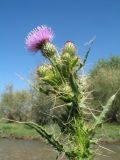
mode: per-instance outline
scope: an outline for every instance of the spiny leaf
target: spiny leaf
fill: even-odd
[[[103,110],[99,116],[97,117],[95,118],[97,118],[93,126],[93,128],[95,128],[102,123],[103,120],[107,112],[109,111],[110,107],[112,104],[115,98],[117,93],[116,93],[110,97],[106,104],[103,108]]]
[[[79,61],[79,57],[76,57],[76,58],[72,60],[71,64],[71,68],[74,68],[78,62]]]
[[[25,123],[25,124],[31,127],[32,128],[33,128],[45,139],[56,149],[60,152],[64,152],[64,150],[63,145],[58,142],[60,141],[58,141],[54,138],[52,134],[47,133],[47,132],[43,127],[36,124],[37,123],[30,122],[29,122]]]
[[[84,66],[86,63],[88,56],[90,52],[90,48],[89,47],[86,53],[82,64],[81,62],[80,65],[77,70],[78,72],[83,66],[84,68]]]

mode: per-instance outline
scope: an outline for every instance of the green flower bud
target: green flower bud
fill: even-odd
[[[70,62],[71,61],[71,57],[69,53],[68,52],[64,52],[61,57],[61,59],[65,62]]]
[[[61,93],[63,93],[67,95],[73,96],[73,94],[70,86],[66,84],[67,85],[61,85],[59,89]]]
[[[57,55],[57,50],[55,46],[51,43],[50,42],[46,42],[42,47],[41,52],[42,50],[43,55],[46,57],[51,57],[55,55],[56,53]]]
[[[48,73],[46,72],[48,72],[52,69],[51,65],[42,65],[44,66],[40,66],[37,68],[37,72],[38,76],[43,77]]]
[[[76,52],[77,49],[76,49],[75,45],[71,42],[69,41],[68,43],[67,41],[63,49],[63,53],[66,52],[68,53],[72,56],[74,56]]]

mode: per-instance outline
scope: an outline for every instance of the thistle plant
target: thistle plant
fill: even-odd
[[[89,160],[94,158],[94,152],[93,145],[98,143],[94,137],[96,129],[99,126],[103,123],[103,120],[108,110],[114,99],[115,95],[110,98],[107,104],[103,107],[103,111],[101,112],[99,116],[95,116],[91,109],[86,105],[87,94],[85,86],[83,82],[84,80],[80,77],[79,72],[84,66],[90,51],[89,47],[87,51],[83,60],[82,61],[77,51],[77,47],[71,41],[67,41],[63,47],[60,53],[58,51],[56,47],[52,42],[54,35],[52,29],[45,26],[40,26],[42,27],[38,27],[29,33],[26,39],[26,43],[29,50],[33,52],[41,51],[42,55],[48,60],[48,64],[45,64],[37,68],[38,85],[36,86],[37,91],[44,93],[46,96],[51,95],[63,101],[63,105],[59,106],[64,108],[65,112],[61,114],[61,118],[55,117],[56,122],[60,128],[64,138],[66,138],[66,143],[55,138],[54,135],[46,131],[43,127],[36,124],[32,122],[28,122],[25,124],[32,127],[58,151],[59,155],[63,153],[68,159],[73,160]],[[93,118],[92,122],[88,122],[86,114],[91,114]]]

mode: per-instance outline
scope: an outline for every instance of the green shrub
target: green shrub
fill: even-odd
[[[11,85],[7,85],[5,91],[1,94],[0,105],[0,117],[2,117],[14,120],[25,121],[29,118],[30,114],[31,106],[31,93],[30,93],[26,90],[14,91],[13,86]]]
[[[99,60],[98,62],[92,70],[91,70],[90,74],[89,83],[90,83],[89,87],[90,87],[89,89],[93,91],[92,94],[93,97],[91,102],[95,109],[101,109],[101,104],[104,105],[107,100],[110,96],[111,95],[115,93],[120,87],[120,57],[118,56],[114,56],[106,60]],[[112,106],[110,110],[106,116],[106,120],[113,122],[120,121],[120,91],[118,91],[118,93]]]

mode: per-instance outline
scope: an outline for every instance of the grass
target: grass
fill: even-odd
[[[9,123],[1,122],[0,125],[0,136],[3,137],[11,137],[16,138],[33,139],[40,139],[40,137],[38,133],[33,129],[32,129],[29,127],[25,125],[21,124],[13,123]],[[96,132],[96,136],[97,138],[101,138],[101,140],[106,141],[120,141],[120,125],[118,124],[107,124],[109,123],[102,125],[102,128],[98,128]],[[60,135],[60,131],[57,125],[55,124],[51,125],[49,125],[45,126],[46,130],[47,130],[51,133],[53,133],[55,137],[58,137]]]
[[[1,137],[7,137],[22,138],[35,138],[39,137],[39,136],[35,130],[30,128],[31,127],[26,126],[22,124],[12,123],[7,123],[4,122],[0,123],[0,133]]]
[[[112,123],[107,123],[103,125],[102,128],[98,128],[96,132],[96,136],[97,138],[101,138],[103,142],[104,141],[109,141],[107,142],[112,141],[119,141],[120,143],[120,124]]]
[[[0,122],[0,137],[18,138],[19,140],[19,138],[24,139],[41,139],[41,138],[37,132],[33,129],[28,126],[24,125],[25,124],[12,123]],[[60,131],[57,125],[55,124],[51,125],[46,125],[45,128],[49,133],[53,133],[55,137],[58,137],[60,133]]]

